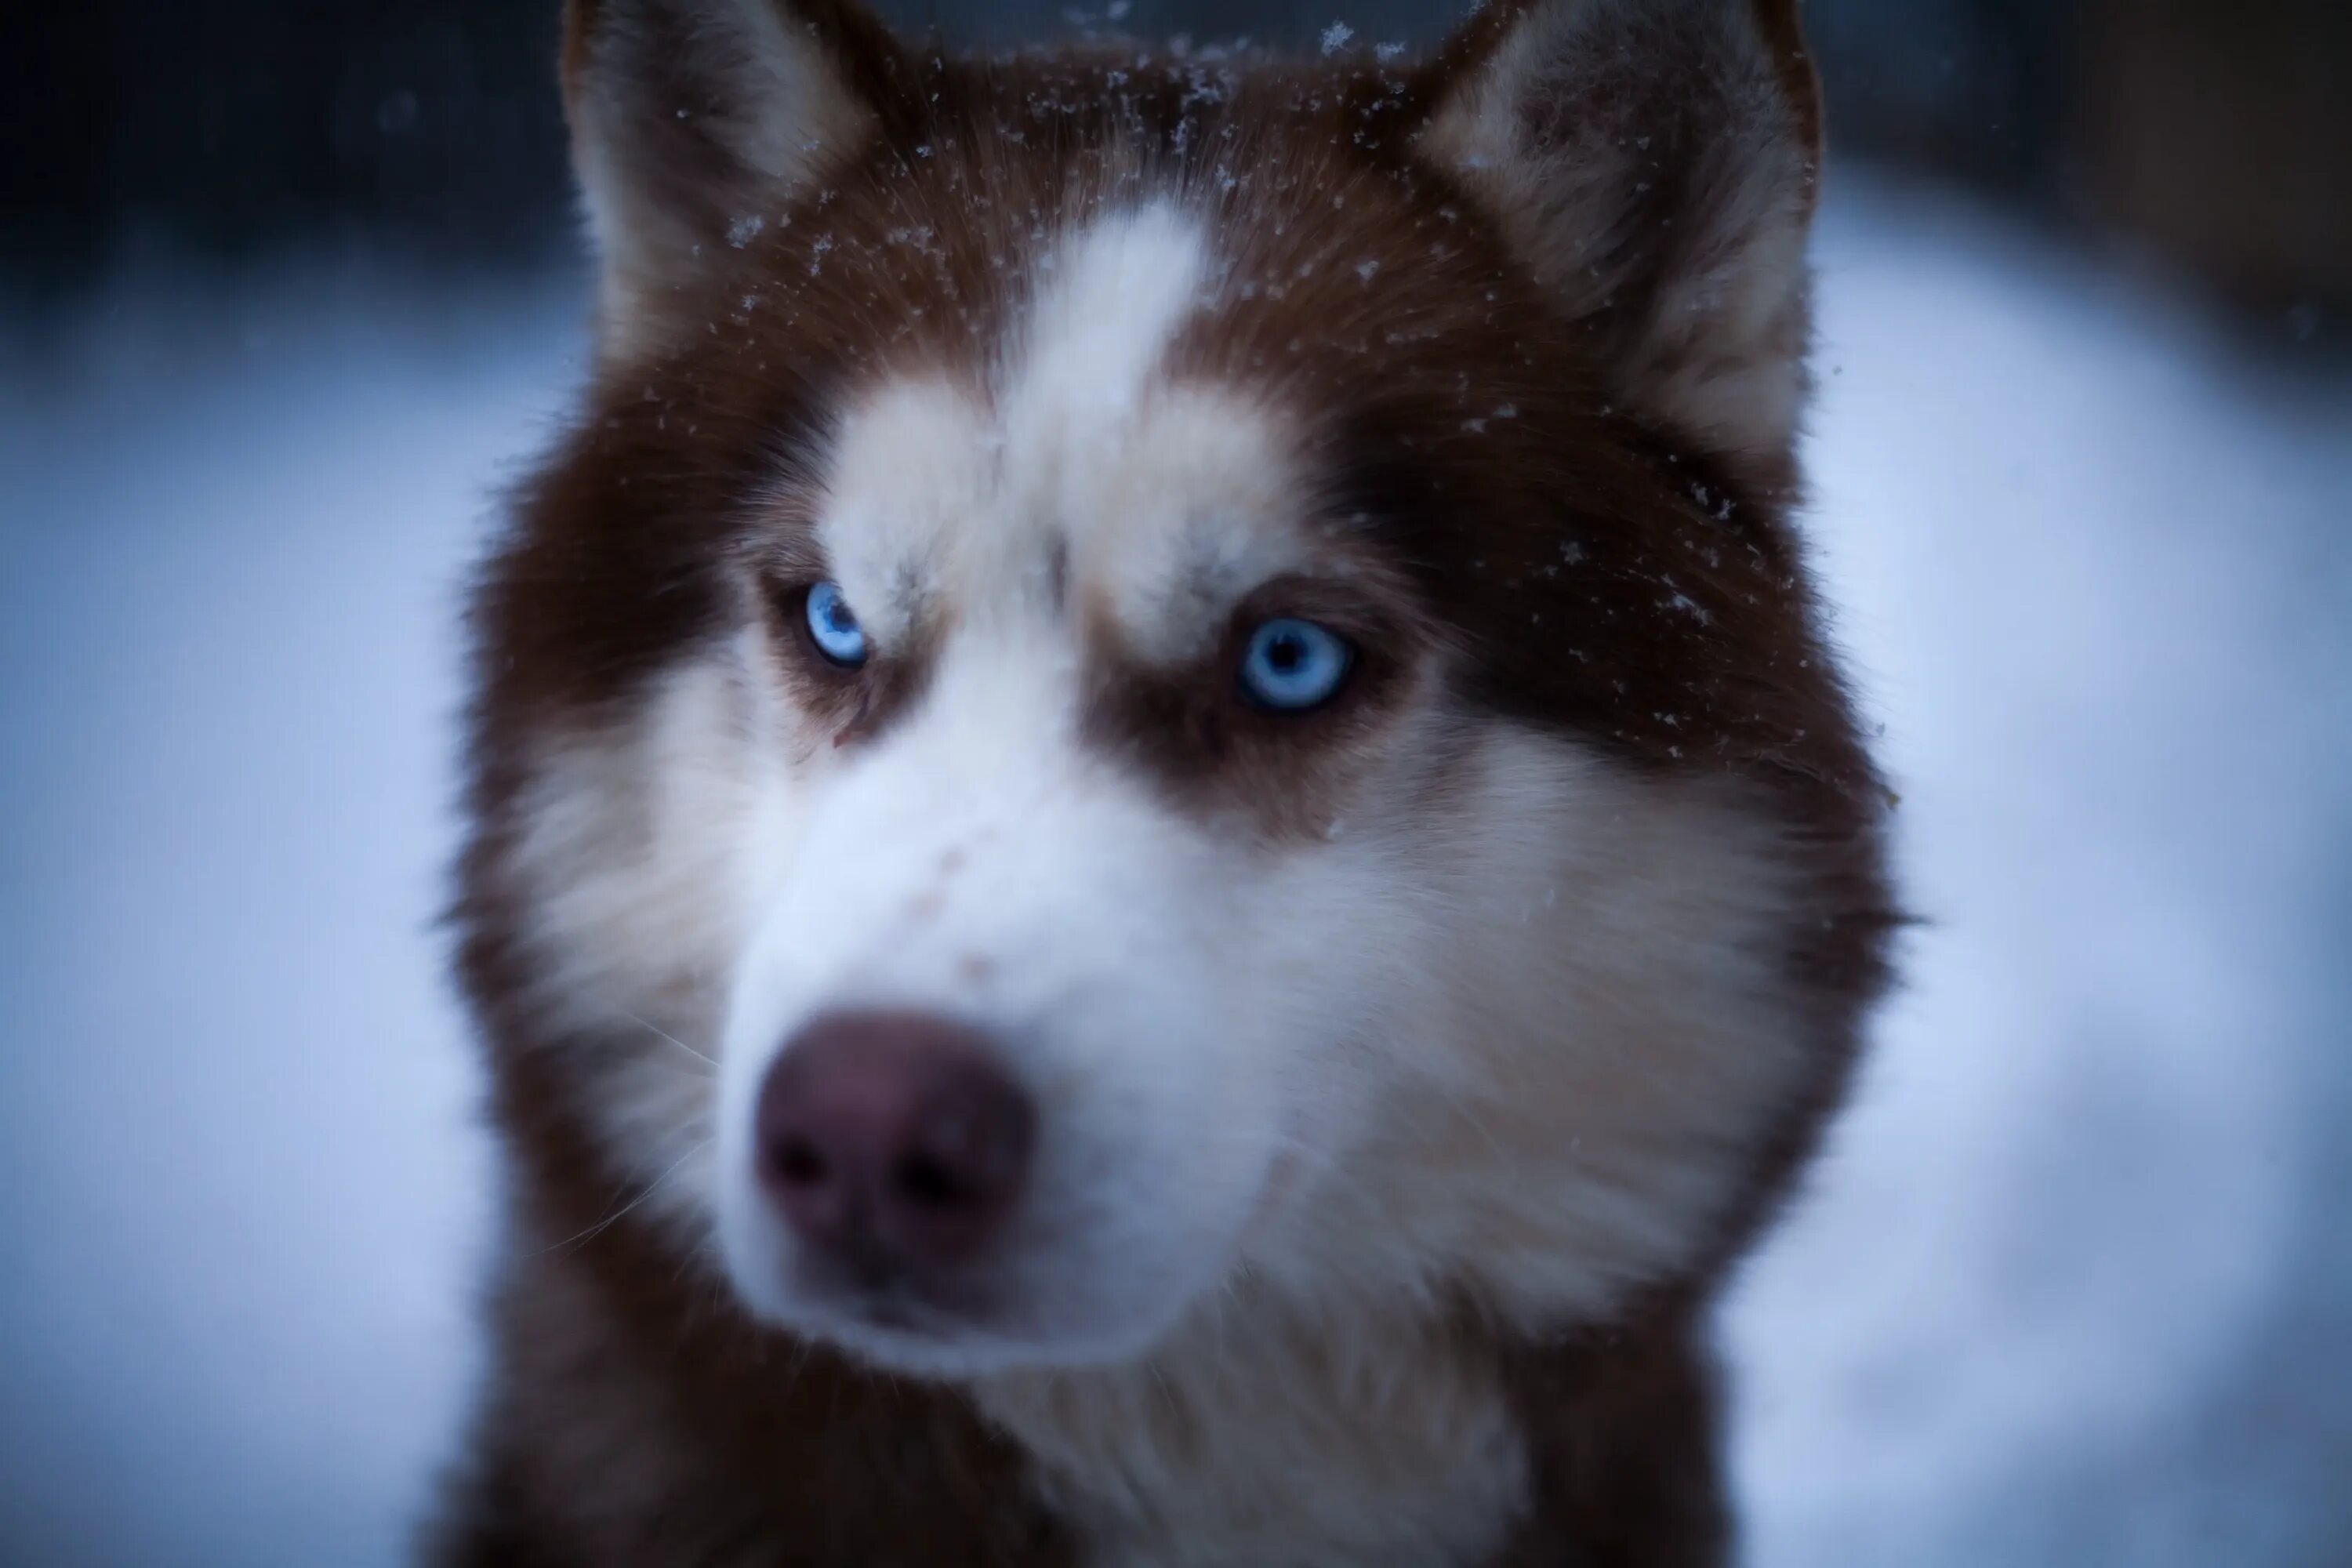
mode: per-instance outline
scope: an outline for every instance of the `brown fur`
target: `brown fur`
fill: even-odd
[[[1320,726],[1257,733],[1203,695],[1230,661],[1185,678],[1108,677],[1089,722],[1181,796],[1261,811],[1277,834],[1318,821],[1317,784],[1398,683],[1433,668],[1465,705],[1570,733],[1642,771],[1724,776],[1768,801],[1809,868],[1808,905],[1780,955],[1819,1042],[1814,1073],[1700,1264],[1617,1324],[1569,1326],[1542,1344],[1497,1332],[1469,1305],[1460,1330],[1503,1363],[1537,1479],[1530,1513],[1494,1567],[1698,1568],[1723,1561],[1730,1538],[1703,1310],[1714,1284],[1766,1221],[1842,1093],[1863,1014],[1881,988],[1891,911],[1879,865],[1880,788],[1822,638],[1788,513],[1796,496],[1790,456],[1715,450],[1656,409],[1622,404],[1610,370],[1630,300],[1579,310],[1528,262],[1528,238],[1470,180],[1423,155],[1416,132],[1527,8],[1494,7],[1426,68],[1392,72],[1360,60],[1237,72],[1226,64],[1063,58],[969,64],[905,50],[847,5],[797,8],[871,115],[857,139],[825,150],[811,192],[738,247],[724,228],[755,184],[692,124],[636,144],[651,175],[709,195],[676,212],[704,254],[636,295],[667,346],[603,368],[582,416],[517,501],[517,523],[477,598],[471,843],[463,866],[461,974],[490,1047],[517,1203],[491,1320],[497,1368],[430,1558],[448,1568],[1076,1563],[1075,1542],[1034,1500],[1018,1451],[951,1392],[878,1375],[744,1319],[710,1261],[613,1206],[617,1176],[585,1123],[573,1077],[619,1050],[614,1039],[548,1034],[535,1009],[513,858],[531,738],[622,705],[681,650],[736,625],[746,510],[788,519],[842,394],[901,365],[973,373],[1048,237],[1147,189],[1182,191],[1239,258],[1225,305],[1178,346],[1181,374],[1255,388],[1312,424],[1325,531],[1366,561],[1366,645],[1400,651]],[[807,668],[799,678],[846,741],[887,720],[920,672]],[[1758,0],[1801,138],[1818,136],[1819,107],[1788,0]],[[575,112],[612,14],[660,8],[574,0],[563,58]]]

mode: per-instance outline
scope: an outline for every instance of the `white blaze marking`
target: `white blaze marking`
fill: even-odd
[[[1198,300],[1207,256],[1201,231],[1167,206],[1150,206],[1110,216],[1067,237],[1039,268],[1039,292],[1001,350],[986,394],[939,380],[891,383],[873,394],[845,420],[819,535],[860,618],[886,646],[919,609],[908,595],[950,593],[965,607],[1037,602],[1026,584],[1044,582],[1053,538],[1078,539],[1133,503],[1118,477],[1133,467],[1169,346]]]
[[[1071,237],[1046,270],[1023,342],[1013,346],[1003,398],[1005,433],[1012,448],[1033,459],[1118,438],[1136,417],[1174,335],[1198,300],[1206,248],[1200,230],[1166,206],[1150,206],[1108,219]]]

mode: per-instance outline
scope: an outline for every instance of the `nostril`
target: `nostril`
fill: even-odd
[[[812,1142],[803,1138],[788,1138],[776,1146],[770,1161],[771,1169],[777,1177],[789,1185],[799,1187],[811,1187],[823,1184],[830,1173],[830,1166],[821,1150]]]
[[[893,1184],[898,1195],[913,1205],[931,1209],[948,1209],[957,1206],[972,1195],[971,1186],[942,1162],[922,1154],[900,1161],[893,1170]]]

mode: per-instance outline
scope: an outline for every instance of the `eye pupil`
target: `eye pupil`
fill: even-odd
[[[1275,639],[1268,645],[1267,657],[1269,663],[1278,671],[1286,673],[1294,671],[1306,658],[1306,650],[1300,639],[1294,636],[1285,635]]]

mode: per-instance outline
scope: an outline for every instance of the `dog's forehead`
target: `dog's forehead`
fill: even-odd
[[[1230,382],[1178,374],[1171,351],[1213,301],[1218,264],[1198,219],[1163,204],[1102,215],[1065,235],[1037,258],[1034,281],[978,368],[903,371],[861,392],[842,415],[815,510],[821,552],[873,633],[887,641],[941,607],[963,617],[1026,607],[1060,613],[1074,603],[1109,617],[1135,652],[1171,660],[1199,650],[1236,598],[1303,563],[1305,491],[1293,423],[1262,394]]]

